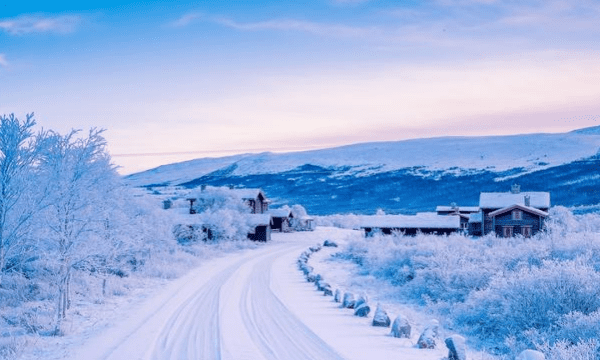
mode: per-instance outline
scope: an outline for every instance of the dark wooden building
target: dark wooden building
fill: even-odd
[[[266,197],[264,193],[261,189],[255,189],[250,188],[246,189],[232,189],[233,192],[242,198],[242,199],[250,208],[252,214],[262,214],[267,213],[270,202]]]
[[[502,193],[488,193],[482,192],[480,195],[480,203],[481,213],[479,222],[470,219],[470,229],[472,229],[472,235],[484,235],[494,232],[499,236],[506,237],[511,237],[519,234],[528,237],[532,236],[544,228],[544,222],[548,215],[548,211],[550,207],[550,194],[547,192],[521,192],[519,185],[513,185],[510,192]]]
[[[268,214],[253,214],[248,216],[248,225],[250,226],[250,230],[247,236],[249,240],[265,242],[271,240],[272,222],[272,217]]]
[[[273,221],[272,230],[279,232],[292,232],[291,222],[294,218],[293,214],[290,209],[286,208],[280,209],[272,209],[267,212],[272,216]]]

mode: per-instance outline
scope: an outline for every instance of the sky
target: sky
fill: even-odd
[[[363,0],[140,2],[89,1],[73,3],[49,2],[34,5],[0,0],[0,115],[13,113],[22,118],[33,111],[39,127],[65,133],[72,129],[103,128],[113,160],[123,175],[178,161],[197,158],[268,151],[279,152],[315,149],[353,143],[444,136],[474,136],[566,131],[600,124],[600,1],[592,0]]]

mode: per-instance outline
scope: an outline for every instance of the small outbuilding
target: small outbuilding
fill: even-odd
[[[272,216],[273,221],[272,230],[276,232],[291,232],[292,230],[291,223],[294,218],[293,214],[289,208],[283,208],[279,209],[272,209],[267,212]]]
[[[247,223],[250,227],[250,230],[247,236],[250,240],[263,242],[270,241],[271,239],[272,224],[273,224],[271,215],[267,214],[251,214],[247,216]]]

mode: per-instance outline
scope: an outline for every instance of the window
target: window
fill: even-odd
[[[522,226],[521,229],[521,234],[525,237],[531,237],[532,235],[532,227],[530,226]]]
[[[512,237],[513,235],[513,227],[511,226],[504,226],[502,227],[503,233],[503,237]]]
[[[512,213],[512,220],[522,220],[522,211],[520,210],[513,210]]]

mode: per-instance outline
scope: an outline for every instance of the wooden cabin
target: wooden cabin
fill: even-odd
[[[264,193],[261,189],[253,189],[249,188],[247,189],[231,189],[231,191],[240,196],[245,203],[250,207],[252,214],[263,214],[268,212],[268,207],[271,201],[267,199]]]
[[[513,185],[510,192],[500,193],[490,193],[482,192],[480,195],[480,202],[479,206],[481,210],[480,222],[472,222],[473,235],[478,234],[484,235],[494,232],[499,236],[506,237],[511,237],[519,234],[528,237],[532,236],[543,229],[545,220],[548,215],[548,211],[550,207],[550,194],[547,192],[521,192],[519,185]],[[476,229],[479,224],[480,230]]]
[[[289,208],[285,208],[281,209],[272,209],[267,212],[272,216],[273,221],[272,230],[278,232],[291,232],[292,228],[291,223],[294,218],[293,214]]]
[[[272,224],[273,224],[271,215],[267,214],[250,214],[247,219],[250,230],[247,236],[250,240],[263,242],[270,241],[271,239]]]

